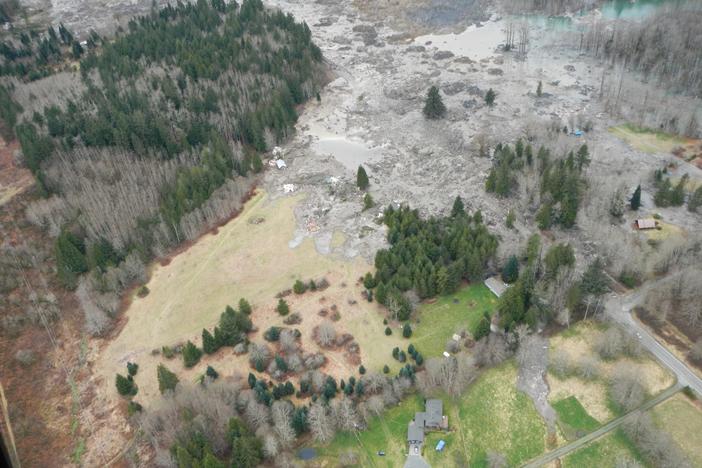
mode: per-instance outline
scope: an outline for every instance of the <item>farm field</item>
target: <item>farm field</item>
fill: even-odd
[[[155,265],[148,286],[150,293],[144,298],[135,297],[125,316],[127,321],[120,333],[104,349],[97,367],[106,381],[113,381],[116,372],[123,372],[128,360],[137,362],[141,368],[135,380],[139,388],[139,400],[143,403],[157,395],[156,366],[162,361],[182,378],[195,380],[210,364],[225,376],[237,371],[248,373],[249,367],[245,356],[235,356],[230,349],[224,348],[211,356],[207,356],[194,368],[185,370],[179,356],[169,361],[151,351],[191,340],[200,347],[202,328],[213,328],[226,305],[236,306],[240,297],[248,299],[255,308],[251,317],[259,332],[249,337],[253,342],[262,341],[261,333],[271,326],[283,326],[283,319],[275,311],[277,293],[291,288],[296,279],[308,280],[326,278],[331,284],[326,290],[285,297],[292,311],[302,315],[303,322],[295,327],[302,331],[302,346],[307,351],[319,351],[311,337],[312,329],[325,319],[317,313],[336,304],[341,318],[334,325],[338,333],[351,333],[360,345],[362,363],[370,369],[381,369],[383,365],[394,363],[389,351],[396,346],[406,348],[408,342],[397,332],[389,337],[385,336],[381,312],[376,303],[369,303],[361,297],[363,286],[356,281],[372,267],[359,257],[351,261],[317,253],[312,239],[306,239],[294,249],[287,245],[294,236],[296,227],[293,210],[301,197],[289,197],[272,200],[265,192],[259,192],[247,203],[239,216],[219,229],[218,233],[206,235],[166,265]],[[357,365],[350,365],[341,351],[324,351],[329,360],[325,371],[338,377],[346,377],[356,372]]]
[[[468,285],[452,295],[439,297],[436,302],[423,304],[416,314],[420,324],[414,325],[414,331],[411,340],[425,357],[440,356],[444,350],[446,342],[454,334],[464,329],[472,333],[483,315],[483,312],[488,311],[491,315],[497,303],[497,299],[483,283]]]
[[[699,401],[693,402],[683,394],[678,394],[652,409],[651,414],[657,426],[668,433],[679,446],[687,456],[694,466],[702,466],[702,411]]]
[[[457,459],[462,459],[471,466],[487,466],[486,455],[491,451],[504,454],[512,467],[544,452],[545,448],[546,428],[529,397],[515,389],[517,370],[513,362],[509,361],[482,374],[457,401],[441,396],[451,429],[450,433],[427,433],[423,457],[433,466],[452,466]],[[330,462],[346,451],[354,450],[360,466],[401,466],[405,459],[407,423],[413,418],[415,412],[423,409],[423,400],[417,396],[407,397],[399,406],[389,410],[371,422],[367,430],[357,434],[341,433],[327,446],[320,449],[321,459]],[[443,452],[435,452],[435,445],[442,439],[447,443]],[[385,450],[386,457],[377,456],[377,450]]]

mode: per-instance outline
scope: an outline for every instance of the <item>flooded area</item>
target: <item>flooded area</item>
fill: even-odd
[[[431,34],[418,37],[414,40],[414,44],[422,46],[427,45],[432,45],[437,47],[441,50],[451,52],[455,55],[467,57],[473,60],[478,61],[488,58],[494,55],[497,47],[504,39],[504,22],[492,20],[480,25],[472,25],[466,28],[463,32],[456,34],[449,34],[437,35]]]
[[[343,137],[324,137],[313,143],[312,148],[318,153],[322,155],[330,155],[340,162],[347,168],[355,172],[359,165],[365,165],[370,162],[374,162],[381,158],[380,151],[376,148],[370,149],[363,144]]]

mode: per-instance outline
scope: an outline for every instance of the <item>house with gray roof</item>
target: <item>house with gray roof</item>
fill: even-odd
[[[447,416],[443,415],[443,404],[442,400],[434,399],[425,401],[425,412],[416,412],[413,420],[408,423],[407,440],[409,448],[409,453],[404,468],[429,468],[428,463],[421,457],[422,449],[425,439],[425,430],[439,430],[448,428],[448,421]]]

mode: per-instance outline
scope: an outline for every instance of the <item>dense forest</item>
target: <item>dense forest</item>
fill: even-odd
[[[91,301],[110,316],[115,310],[114,294],[143,276],[143,262],[184,240],[191,239],[237,210],[252,184],[250,175],[262,170],[261,153],[289,136],[297,117],[296,106],[317,93],[325,76],[320,48],[313,44],[308,26],[281,12],[264,9],[260,0],[245,0],[241,5],[215,0],[201,0],[193,4],[179,3],[134,19],[114,40],[86,50],[80,63],[80,72],[71,76],[80,83],[67,84],[56,74],[40,86],[71,86],[64,99],[29,99],[12,101],[11,87],[0,87],[0,101],[13,104],[3,109],[3,120],[9,124],[16,120],[15,133],[21,145],[26,166],[34,173],[44,198],[28,208],[28,218],[57,237],[56,250],[60,277],[68,287],[78,286],[80,274],[91,271],[90,281],[78,292],[84,303]],[[101,316],[89,329],[98,334],[107,321]]]
[[[411,290],[421,299],[433,297],[439,294],[448,294],[456,291],[464,279],[473,281],[481,279],[498,246],[498,240],[482,222],[482,215],[479,210],[471,216],[465,210],[461,198],[456,198],[450,216],[426,219],[420,217],[418,211],[402,206],[396,209],[391,206],[384,211],[384,221],[388,228],[388,240],[391,247],[377,252],[375,258],[376,273],[374,277],[367,275],[364,282],[367,289],[375,291],[375,297],[378,302],[387,306],[398,320],[407,320],[411,312],[412,304],[405,293]]]
[[[516,192],[519,177],[528,172],[533,174],[540,179],[540,204],[535,218],[540,229],[549,229],[554,226],[559,225],[565,228],[574,227],[586,184],[583,172],[590,162],[589,151],[586,144],[581,145],[576,152],[570,151],[562,158],[553,158],[549,149],[542,146],[535,155],[531,144],[525,144],[520,138],[512,149],[509,145],[498,144],[494,150],[493,164],[486,182],[486,191],[501,197],[508,197]]]

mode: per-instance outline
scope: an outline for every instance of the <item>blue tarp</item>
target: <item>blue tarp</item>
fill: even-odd
[[[435,450],[437,451],[441,451],[444,449],[445,445],[445,441],[440,439],[436,446]]]
[[[578,136],[582,136],[583,134],[583,132],[579,130],[577,130],[573,132],[573,135]]]

